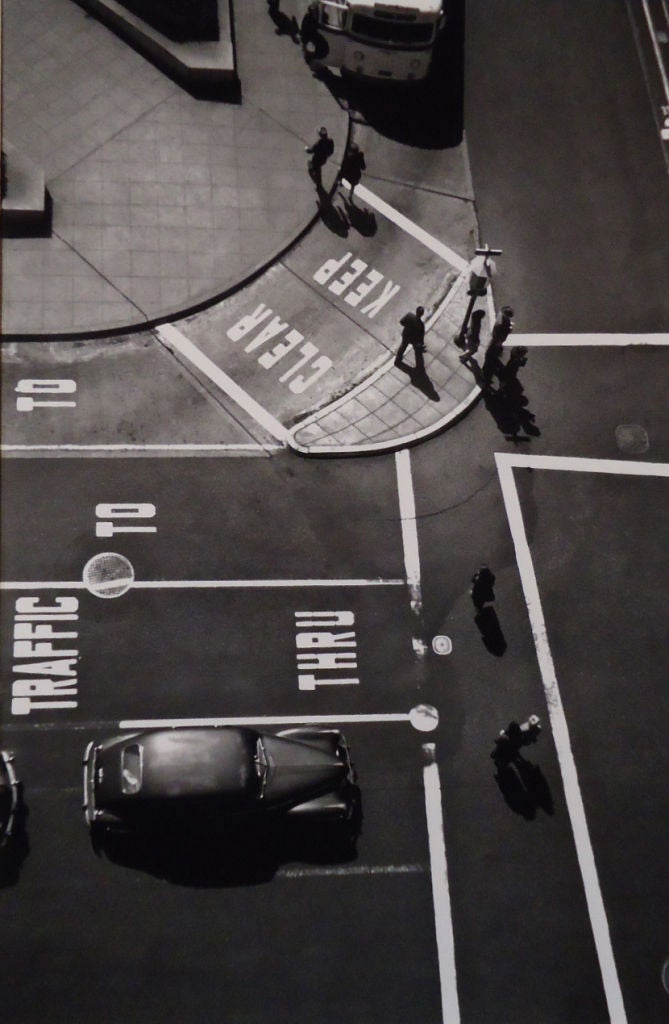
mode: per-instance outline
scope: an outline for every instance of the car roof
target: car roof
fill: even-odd
[[[132,738],[124,747],[128,747],[138,743],[142,749],[142,780],[138,795],[145,798],[213,795],[234,798],[252,794],[256,790],[257,780],[253,759],[256,748],[257,732],[244,728],[225,727],[221,728],[185,728],[151,731]]]

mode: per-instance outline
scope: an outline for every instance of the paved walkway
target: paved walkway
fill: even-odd
[[[312,141],[318,124],[327,124],[336,146],[328,187],[344,152],[349,127],[347,115],[305,65],[298,42],[278,33],[268,14],[266,0],[247,0],[236,4],[237,57],[244,102],[239,106],[195,100],[70,0],[4,0],[4,134],[43,168],[54,200],[54,233],[52,239],[7,239],[3,245],[3,334],[27,337],[121,329],[161,317],[177,319],[182,311],[237,287],[294,242],[316,216],[315,191],[305,171],[304,143]],[[453,341],[464,314],[469,271],[463,269],[428,323],[425,379],[394,365],[392,356],[344,395],[284,431],[281,439],[303,454],[344,454],[392,449],[427,438],[462,416],[480,394]],[[465,143],[432,166],[441,188],[444,168],[466,167]],[[403,177],[420,185],[419,155],[407,149]],[[457,193],[467,205],[473,198],[456,171]],[[440,241],[449,245],[449,219],[439,225]],[[490,298],[486,307],[489,324],[494,315]]]

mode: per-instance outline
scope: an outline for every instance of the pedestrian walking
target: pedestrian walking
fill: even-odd
[[[482,564],[472,578],[471,583],[470,595],[475,606],[478,610],[482,609],[486,603],[491,603],[495,601],[494,586],[496,578],[495,575],[486,564]]]
[[[348,182],[350,189],[349,198],[352,203],[353,201],[354,190],[361,180],[362,172],[366,167],[364,155],[357,143],[353,142],[346,153],[342,166],[340,174],[340,178]]]
[[[318,137],[315,143],[309,147],[305,147],[305,151],[312,156],[308,164],[308,169],[310,176],[315,183],[319,191],[322,190],[322,169],[325,164],[334,151],[334,142],[329,136],[326,127],[320,127],[318,133]]]
[[[492,377],[500,361],[500,357],[503,346],[513,329],[513,322],[514,310],[509,306],[505,305],[501,309],[496,318],[492,331],[490,340],[487,348],[483,366],[483,375],[488,381]]]
[[[426,349],[424,342],[425,326],[423,321],[424,307],[418,305],[414,313],[410,312],[406,313],[399,322],[402,329],[402,339],[395,358],[395,365],[400,365],[405,351],[411,345],[414,349],[416,364],[416,368],[420,370],[424,369],[423,355]]]

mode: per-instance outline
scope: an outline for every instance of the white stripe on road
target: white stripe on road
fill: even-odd
[[[339,866],[294,868],[279,869],[276,876],[284,878],[299,878],[339,876],[359,876],[423,874],[427,871],[426,866],[419,864],[393,865],[363,865],[352,864]]]
[[[179,330],[172,325],[164,325],[156,328],[156,334],[164,344],[174,348],[235,402],[264,429],[283,444],[287,443],[288,433],[287,429],[225,373]]]
[[[410,606],[415,618],[413,645],[415,653],[420,656],[426,654],[426,646],[422,634],[422,598],[419,549],[416,519],[415,501],[409,449],[402,449],[395,454],[396,473],[404,560],[407,584],[409,588]]]
[[[389,713],[385,714],[346,714],[295,716],[246,716],[210,718],[121,720],[118,724],[119,729],[137,729],[203,727],[233,725],[241,726],[296,725],[319,725],[325,723],[336,724],[343,723],[356,724],[401,723],[410,721],[410,715],[403,713]]]
[[[469,263],[449,247],[423,229],[377,196],[361,184],[356,187],[356,194],[385,217],[460,271],[468,269]],[[342,182],[349,187],[348,182]]]
[[[669,346],[669,334],[663,333],[626,334],[622,333],[590,333],[564,334],[518,333],[514,332],[507,342],[506,347],[516,346],[535,347],[617,347],[640,346]]]
[[[282,451],[284,446],[268,444],[108,444],[71,444],[39,445],[1,444],[0,449],[1,454],[12,454],[52,452],[67,454],[108,453],[124,453],[141,454],[158,452],[176,456],[181,455],[208,453],[222,454],[242,452],[257,453],[261,454],[267,451]]]
[[[630,476],[646,476],[669,477],[669,463],[635,462],[637,461],[575,457],[496,453],[495,458],[498,466],[547,470],[569,471],[606,474],[616,474]]]
[[[423,748],[430,760],[423,768],[425,801],[429,845],[434,913],[440,980],[443,1024],[459,1024],[460,1018],[456,973],[453,929],[444,835],[440,780],[434,744],[424,744]]]
[[[391,579],[377,578],[375,579],[295,579],[273,580],[269,579],[223,580],[140,581],[134,580],[130,585],[130,589],[136,590],[183,589],[258,589],[318,587],[406,586],[406,581],[402,579]],[[88,586],[80,581],[20,581],[0,582],[0,590],[88,590]],[[109,582],[109,586],[117,586],[124,581],[114,580]],[[100,585],[96,584],[93,589],[99,589]]]
[[[572,829],[610,1018],[612,1024],[625,1024],[627,1019],[600,885],[567,724],[547,634],[540,597],[513,472],[514,465],[528,466],[527,458],[495,454],[500,482],[537,654]],[[552,460],[551,468],[575,469],[574,462],[590,463],[597,460]],[[541,456],[533,456],[533,468],[540,468]],[[568,465],[557,467],[555,461],[564,461]]]
[[[669,80],[665,68],[662,54],[647,0],[643,0],[643,7],[652,46],[656,62],[662,83],[665,101],[669,104]]]

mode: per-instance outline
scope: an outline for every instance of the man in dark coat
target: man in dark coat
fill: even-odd
[[[328,158],[334,153],[334,142],[329,136],[326,127],[320,127],[317,140],[311,147],[305,147],[305,151],[312,156],[308,164],[308,171],[318,190],[322,190],[322,169]]]
[[[423,361],[425,328],[422,318],[424,314],[423,306],[417,306],[415,313],[409,312],[404,315],[400,321],[402,328],[402,340],[395,358],[395,365],[400,365],[405,351],[411,345],[414,349],[417,369],[423,369],[424,365]]]

